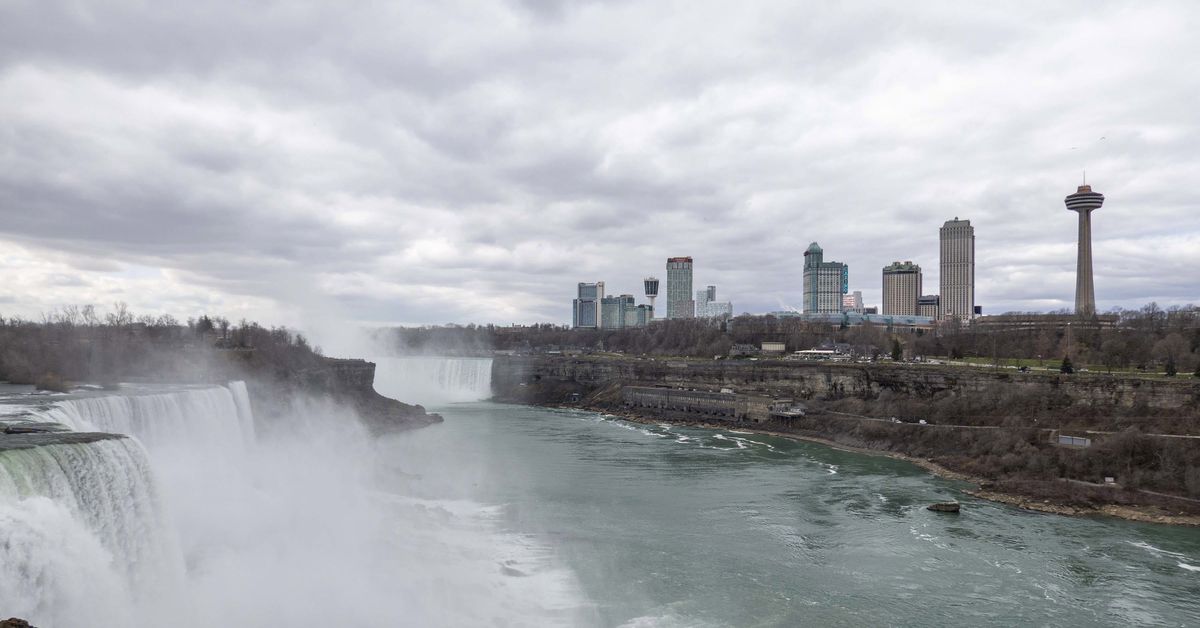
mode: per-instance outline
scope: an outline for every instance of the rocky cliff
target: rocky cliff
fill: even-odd
[[[572,393],[587,395],[613,383],[644,383],[680,387],[725,387],[775,393],[798,399],[827,401],[848,398],[871,400],[887,395],[926,399],[948,395],[991,394],[1001,388],[1012,396],[1033,396],[1053,401],[1060,406],[1082,406],[1102,408],[1200,409],[1200,385],[1183,378],[1173,381],[1086,374],[1065,375],[1043,372],[1020,373],[1013,370],[903,364],[865,364],[789,361],[698,361],[541,356],[500,356],[493,363],[493,386],[497,399],[533,403],[561,401]]]
[[[295,395],[327,395],[354,408],[369,429],[375,433],[416,428],[443,421],[442,417],[435,413],[427,413],[423,406],[408,404],[383,396],[374,389],[375,364],[366,360],[325,358],[320,365],[300,371],[285,380],[253,380],[247,383],[254,391],[251,397],[256,413],[271,411],[270,403],[280,391]]]

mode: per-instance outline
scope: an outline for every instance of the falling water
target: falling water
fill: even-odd
[[[69,399],[25,411],[38,421],[55,421],[77,430],[128,434],[128,438],[0,450],[0,612],[25,617],[43,628],[90,627],[347,625],[363,627],[493,625],[519,619],[531,625],[570,625],[582,599],[571,573],[556,566],[540,541],[499,529],[501,507],[474,502],[455,492],[472,472],[464,463],[450,465],[421,481],[427,461],[402,453],[402,439],[371,440],[351,411],[324,398],[299,396],[284,401],[276,423],[256,425],[244,384]],[[442,382],[435,392],[452,391],[457,399],[485,397],[490,372],[483,361],[462,361],[422,380]]]
[[[0,597],[6,614],[39,618],[42,625],[128,625],[134,602],[178,589],[183,575],[183,562],[174,533],[162,509],[146,454],[136,440],[120,438],[75,444],[57,444],[0,451]]]
[[[433,406],[449,403],[480,401],[491,397],[491,376],[492,360],[488,358],[471,358],[416,356],[415,357],[381,358],[377,359],[375,386],[380,393],[398,399]]]
[[[244,383],[235,381],[228,387],[210,387],[165,393],[88,397],[61,402],[39,413],[41,420],[61,423],[76,431],[103,432],[135,436],[153,450],[156,445],[182,441],[195,445],[243,451],[254,442],[253,418]]]

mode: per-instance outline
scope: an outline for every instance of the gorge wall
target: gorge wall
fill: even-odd
[[[638,384],[677,387],[732,388],[739,391],[775,394],[800,400],[831,401],[845,399],[876,400],[888,395],[927,400],[946,396],[990,395],[1002,390],[1008,396],[1033,396],[1061,407],[1081,406],[1090,408],[1171,410],[1200,408],[1200,386],[1183,378],[1177,381],[1113,377],[1097,374],[1020,373],[1014,370],[906,364],[866,364],[790,361],[698,361],[548,356],[500,356],[493,363],[493,389],[498,400],[532,403],[564,402],[573,392],[588,397],[607,387]]]

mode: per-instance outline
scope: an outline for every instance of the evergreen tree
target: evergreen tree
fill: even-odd
[[[898,339],[893,339],[893,342],[891,352],[891,356],[894,361],[899,361],[902,359],[903,355],[902,347]]]
[[[1068,356],[1064,356],[1060,369],[1060,372],[1064,374],[1072,374],[1074,371],[1073,364]]]
[[[1177,367],[1173,355],[1169,355],[1166,362],[1165,368],[1165,372],[1166,376],[1170,377],[1174,377],[1177,373]]]
[[[1197,365],[1196,369],[1193,375],[1197,378],[1200,378],[1200,362],[1198,362]]]

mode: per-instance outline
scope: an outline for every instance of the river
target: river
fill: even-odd
[[[821,445],[735,431],[638,424],[595,413],[475,402],[441,405],[446,422],[394,439],[396,465],[423,474],[410,490],[497,505],[505,530],[544,542],[554,564],[566,569],[579,588],[577,622],[599,625],[689,626],[1034,625],[1200,625],[1200,530],[1095,518],[1073,518],[1029,512],[964,496],[961,483],[940,479],[906,462],[832,449]],[[953,498],[963,500],[961,515],[926,511],[928,503]]]

